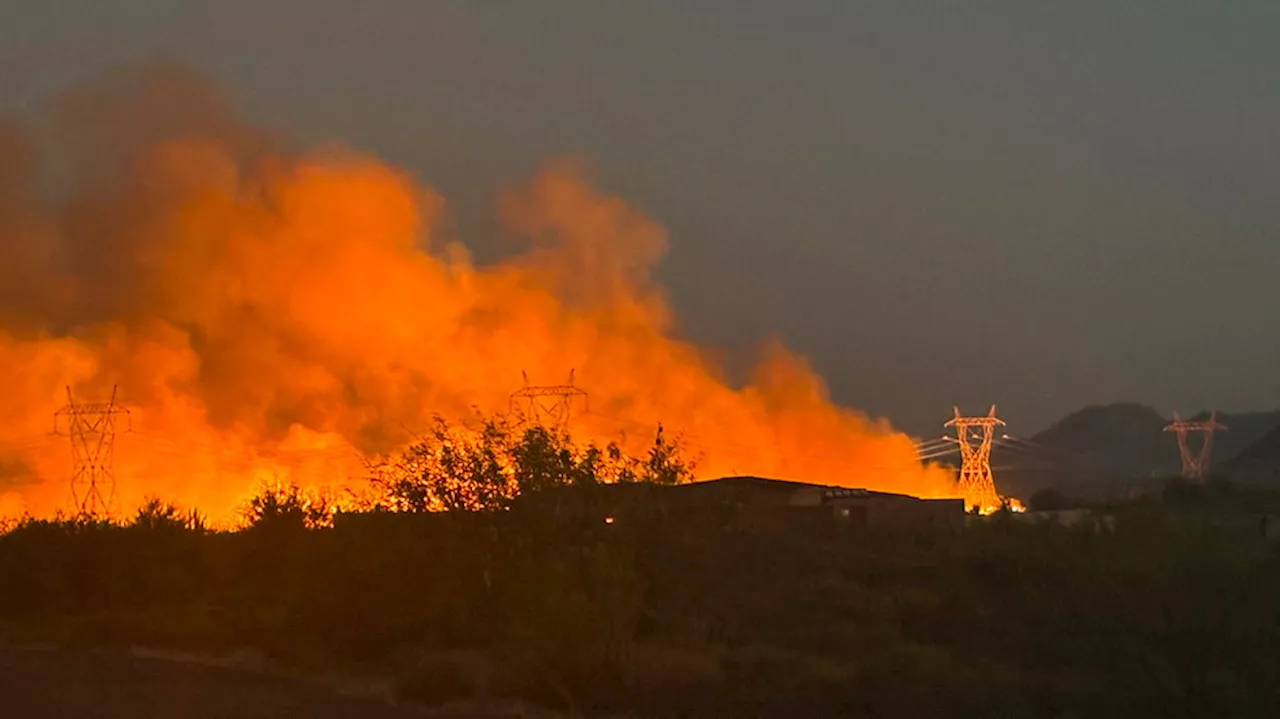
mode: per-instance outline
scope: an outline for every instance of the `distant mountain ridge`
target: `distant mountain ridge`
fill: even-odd
[[[1054,487],[1064,492],[1088,496],[1111,495],[1160,481],[1181,471],[1181,463],[1175,434],[1163,430],[1172,421],[1151,407],[1133,402],[1090,406],[1062,418],[1052,426],[1026,440],[1003,440],[997,443],[992,455],[997,484],[1003,492],[1024,497],[1041,488]],[[1257,464],[1271,462],[1280,467],[1280,410],[1218,415],[1218,421],[1229,429],[1213,434],[1212,466],[1225,471],[1240,470],[1244,465],[1232,460],[1249,451],[1252,477]],[[1208,411],[1182,416],[1187,419],[1205,419]]]
[[[1234,457],[1224,464],[1224,471],[1229,475],[1249,481],[1280,481],[1280,426],[1277,426],[1248,446]]]
[[[1228,431],[1215,433],[1213,456],[1215,466],[1225,466],[1261,439],[1280,426],[1280,410],[1230,414],[1218,414],[1218,421],[1227,426]],[[1209,417],[1209,412],[1201,412],[1191,418],[1196,419],[1205,419]]]

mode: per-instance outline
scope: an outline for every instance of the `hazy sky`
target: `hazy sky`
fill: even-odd
[[[168,54],[217,77],[250,118],[314,139],[341,138],[413,171],[453,201],[462,233],[482,255],[495,247],[491,205],[497,188],[525,179],[543,157],[573,153],[592,159],[605,189],[625,195],[670,228],[673,247],[661,270],[688,336],[737,350],[772,332],[806,355],[827,378],[837,399],[931,435],[956,402],[976,412],[998,402],[1014,433],[1028,434],[1085,403],[1134,400],[1169,409],[1280,407],[1280,6],[1276,0],[1193,0],[1030,2],[746,0],[498,2],[271,0],[209,2],[12,0],[0,5],[0,112],[32,108],[51,93],[112,66]]]

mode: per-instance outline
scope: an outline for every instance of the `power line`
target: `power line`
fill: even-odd
[[[709,442],[689,433],[681,432],[678,437],[681,444],[698,449],[715,452],[719,460],[741,460],[745,458],[765,457],[795,463],[819,464],[844,470],[899,469],[918,463],[922,458],[918,456],[900,463],[883,463],[871,465],[853,460],[836,459],[826,456],[803,455],[766,449],[761,445],[733,445]],[[607,416],[593,411],[586,417],[607,420],[618,424],[638,427],[652,432],[656,426],[640,422]]]

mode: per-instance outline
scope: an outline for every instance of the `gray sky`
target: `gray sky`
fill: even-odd
[[[166,54],[218,77],[249,117],[312,139],[341,138],[413,171],[453,202],[463,236],[483,255],[495,247],[491,205],[496,189],[525,178],[544,157],[573,153],[591,158],[606,189],[626,195],[670,229],[673,247],[661,270],[688,336],[736,350],[771,332],[807,356],[829,381],[836,399],[931,435],[957,402],[976,412],[996,401],[1016,434],[1029,434],[1084,403],[1135,400],[1167,410],[1271,408],[1280,398],[1280,4],[1274,0],[1193,0],[1030,2],[748,0],[495,2],[277,0],[205,2],[12,0],[0,6],[0,111],[23,110],[70,84],[117,65]]]

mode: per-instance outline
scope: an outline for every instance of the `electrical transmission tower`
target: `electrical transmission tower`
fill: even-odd
[[[1208,475],[1213,433],[1218,430],[1227,431],[1227,427],[1217,422],[1216,412],[1213,412],[1207,420],[1182,420],[1175,412],[1173,422],[1164,428],[1164,432],[1176,432],[1182,464],[1182,478],[1198,483],[1203,482]],[[1192,448],[1187,436],[1192,432],[1203,433],[1203,439],[1197,452]]]
[[[993,511],[1000,506],[1001,500],[995,488],[990,459],[995,427],[1006,423],[996,417],[996,408],[993,404],[987,416],[971,417],[962,416],[958,408],[954,408],[954,418],[943,425],[955,428],[962,459],[959,480],[959,485],[967,506],[976,507],[983,513]],[[970,432],[971,428],[975,428],[977,432]]]
[[[510,396],[511,409],[514,413],[523,405],[524,419],[559,432],[567,430],[573,408],[575,398],[580,398],[585,412],[588,392],[574,385],[574,371],[570,370],[568,383],[555,385],[530,385],[527,374],[522,370],[523,387]]]
[[[76,403],[68,386],[67,391],[67,404],[55,414],[55,434],[59,431],[60,422],[65,422],[67,435],[72,445],[73,469],[71,481],[71,496],[77,513],[82,516],[95,518],[109,516],[114,503],[115,485],[113,465],[116,416],[121,415],[129,416],[129,410],[117,403],[116,388],[113,387],[110,401],[106,403]]]

